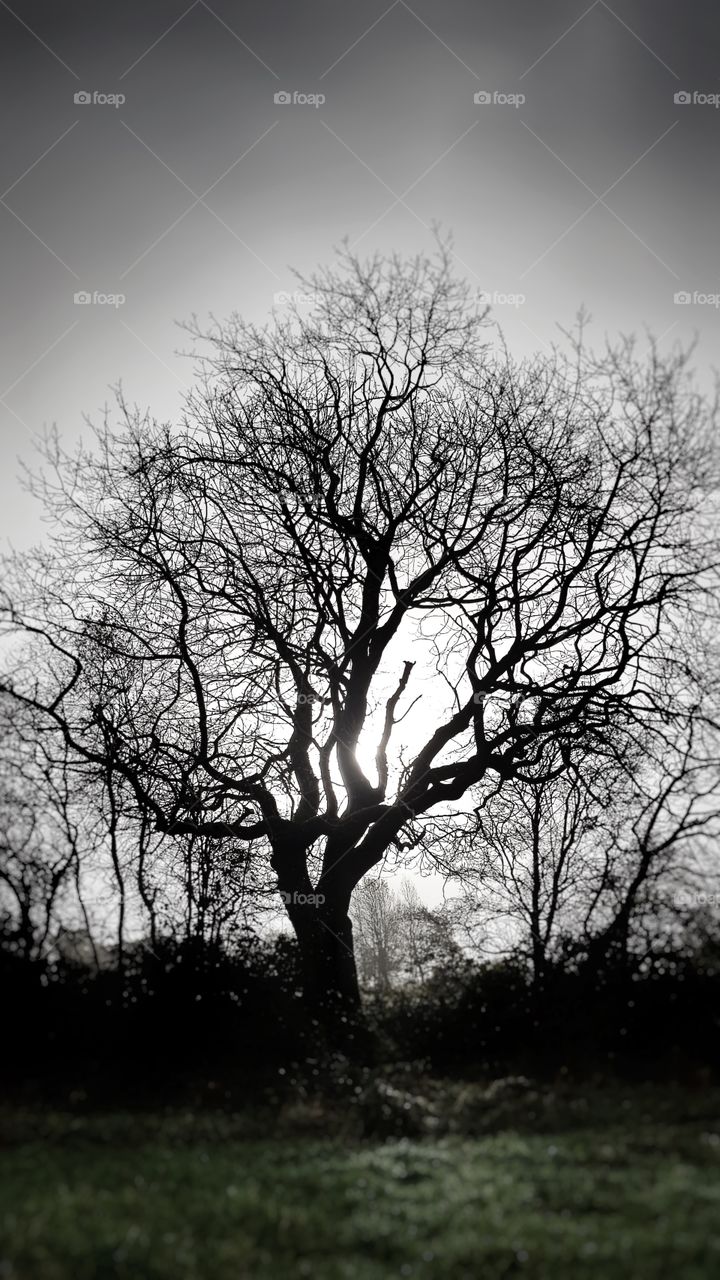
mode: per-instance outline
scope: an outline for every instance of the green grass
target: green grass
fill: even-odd
[[[414,1277],[490,1280],[518,1276],[558,1280],[643,1280],[671,1276],[689,1280],[713,1280],[720,1275],[720,1128],[706,1099],[626,1093],[618,1097],[602,1095],[519,1113],[469,1137],[457,1132],[440,1137],[373,1142],[321,1134],[257,1136],[258,1118],[203,1114],[73,1116],[38,1112],[5,1116],[0,1123],[0,1277],[4,1280],[254,1280]],[[313,1125],[322,1131],[323,1112],[314,1111]]]

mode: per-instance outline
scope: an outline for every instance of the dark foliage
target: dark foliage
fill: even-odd
[[[230,1073],[236,1086],[253,1088],[286,1058],[288,1044],[301,1051],[307,1031],[306,1018],[301,1017],[296,948],[282,939],[272,946],[248,935],[230,952],[193,941],[161,940],[152,951],[142,944],[126,957],[122,971],[112,967],[95,972],[71,961],[27,964],[7,945],[0,952],[3,1018],[8,1046],[1,1068],[7,1082],[33,1093],[33,1089],[113,1094],[123,1101],[155,1101],[200,1080],[210,1102],[215,1091],[223,1098],[225,1077]]]
[[[614,1071],[645,1078],[682,1076],[699,1068],[715,1071],[720,1067],[720,954],[708,951],[665,956],[646,968],[626,966],[608,958],[602,970],[585,964],[549,967],[541,987],[534,983],[527,967],[517,960],[481,965],[468,964],[436,974],[422,990],[396,992],[376,1003],[373,1016],[391,1057],[425,1060],[432,1071],[496,1076],[521,1069],[535,1075],[554,1075],[559,1071],[587,1073]]]
[[[69,960],[41,963],[22,959],[7,936],[1,949],[2,1015],[6,1046],[1,1067],[5,1087],[24,1096],[141,1104],[190,1098],[194,1104],[235,1106],[262,1096],[266,1101],[321,1092],[331,1097],[355,1090],[373,1066],[394,1070],[408,1062],[431,1074],[486,1078],[520,1071],[534,1076],[615,1071],[644,1078],[681,1077],[700,1068],[713,1073],[720,1063],[720,956],[713,946],[657,958],[645,970],[606,960],[603,970],[578,962],[549,968],[541,988],[519,959],[481,965],[459,958],[421,985],[369,997],[365,1028],[347,1028],[341,1054],[303,1007],[296,945],[283,938],[270,944],[248,934],[230,952],[189,941],[164,940],[152,950],[140,944],[125,957],[123,971],[110,967],[96,972]]]

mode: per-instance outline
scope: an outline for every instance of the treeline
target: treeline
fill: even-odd
[[[519,955],[484,963],[463,955],[459,947],[430,963],[426,979],[368,989],[363,1018],[329,1035],[327,1027],[306,1016],[297,944],[285,936],[266,942],[251,934],[239,936],[231,949],[197,940],[138,942],[117,962],[96,968],[76,957],[26,959],[6,936],[0,948],[4,1050],[1,1070],[6,1089],[25,1097],[77,1101],[159,1102],[185,1098],[208,1105],[238,1105],[254,1097],[294,1092],[300,1082],[320,1092],[353,1082],[354,1072],[370,1065],[412,1064],[417,1071],[475,1077],[509,1074],[640,1074],[643,1078],[688,1076],[699,1068],[712,1073],[720,1061],[720,945],[699,927],[650,964],[628,967],[617,954],[598,967],[592,957],[573,953],[553,963],[538,986],[530,965]]]
[[[539,785],[513,783],[458,829],[426,830],[416,864],[438,868],[444,852],[454,869],[446,900],[428,906],[412,878],[366,877],[354,892],[350,914],[365,1009],[359,1018],[325,1020],[305,1001],[303,969],[296,940],[273,931],[274,888],[252,876],[241,843],[197,837],[170,837],[131,820],[108,785],[81,783],[70,762],[14,719],[0,750],[0,1011],[6,1038],[1,1073],[13,1091],[152,1099],[189,1090],[206,1101],[234,1102],[305,1079],[311,1088],[335,1082],[334,1054],[356,1067],[368,1062],[419,1063],[436,1072],[477,1073],[627,1070],[662,1074],[714,1068],[719,1060],[720,930],[713,882],[715,837],[705,768],[695,770],[685,753],[671,758],[661,787],[659,765],[621,772],[565,770]]]

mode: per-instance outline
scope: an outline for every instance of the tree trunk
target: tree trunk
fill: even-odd
[[[544,942],[537,932],[534,932],[532,939],[532,989],[535,997],[541,992],[545,978],[546,968],[546,960]]]
[[[352,924],[349,915],[351,887],[338,879],[321,881],[317,889],[312,886],[304,861],[290,848],[289,855],[276,848],[272,862],[278,876],[278,888],[297,939],[301,958],[304,997],[309,1013],[330,1031],[340,1034],[361,1018],[361,1003],[355,959]]]
[[[320,1022],[329,1023],[355,1018],[360,1012],[361,1004],[354,951],[352,924],[346,910],[323,904],[309,910],[302,922],[294,922],[300,950],[303,972],[304,992],[307,1003]]]

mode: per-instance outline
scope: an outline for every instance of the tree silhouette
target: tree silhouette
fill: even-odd
[[[611,961],[615,967],[640,966],[654,948],[664,946],[679,917],[671,904],[716,875],[715,859],[707,855],[718,835],[720,777],[716,727],[689,713],[684,727],[679,712],[673,725],[672,747],[654,733],[639,741],[636,728],[628,743],[614,742],[614,759],[576,752],[572,765],[538,777],[515,777],[481,801],[474,812],[473,839],[485,852],[483,860],[470,856],[462,867],[457,858],[454,873],[463,883],[462,913],[471,932],[491,933],[489,921],[510,931],[514,948],[529,963],[535,988],[540,988],[548,971],[569,949],[597,971]]]
[[[349,255],[304,283],[318,301],[311,315],[294,313],[262,330],[235,318],[212,329],[199,383],[179,425],[161,425],[121,401],[122,426],[100,428],[94,448],[69,457],[51,437],[45,474],[34,482],[55,521],[51,551],[18,559],[9,571],[8,626],[25,636],[3,687],[44,714],[78,758],[108,775],[159,832],[233,843],[251,863],[267,856],[304,959],[306,995],[317,1012],[346,1014],[358,1001],[349,906],[354,887],[391,852],[411,849],[427,816],[453,820],[471,790],[542,773],[591,749],[612,754],[615,735],[636,725],[672,734],[680,677],[687,692],[692,682],[683,636],[696,601],[703,599],[715,554],[704,535],[702,512],[715,480],[714,409],[691,389],[683,354],[640,360],[629,341],[595,359],[579,341],[574,351],[516,364],[505,351],[441,251],[435,258],[358,260]],[[357,744],[375,731],[375,777],[362,765]],[[401,750],[396,725],[407,714]]]

